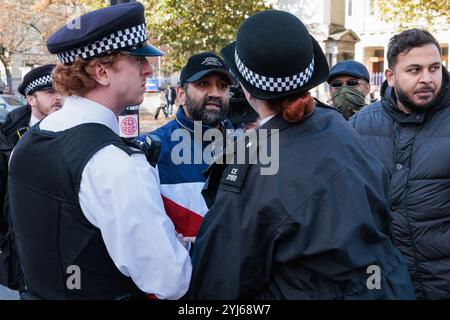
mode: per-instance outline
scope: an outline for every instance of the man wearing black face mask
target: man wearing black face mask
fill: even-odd
[[[369,75],[367,68],[362,64],[353,60],[345,60],[334,65],[330,71],[328,82],[330,86],[330,91],[332,95],[333,104],[342,114],[347,119],[348,119],[366,105],[366,98],[370,92]]]
[[[418,299],[450,299],[450,185],[450,96],[448,70],[441,63],[441,50],[438,42],[427,30],[411,29],[394,36],[389,43],[387,54],[388,68],[385,72],[387,80],[382,87],[381,100],[364,108],[350,119],[350,124],[359,132],[369,148],[384,164],[389,169],[390,179],[388,199],[393,220],[392,233],[393,240],[406,259]]]

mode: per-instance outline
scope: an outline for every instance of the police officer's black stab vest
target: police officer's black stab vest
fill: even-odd
[[[139,298],[144,295],[129,277],[124,276],[117,268],[108,253],[99,229],[91,224],[85,217],[80,206],[78,196],[83,169],[91,157],[102,148],[108,145],[114,145],[130,155],[139,152],[128,147],[126,143],[111,130],[103,125],[90,123],[80,125],[61,132],[52,132],[40,130],[38,125],[34,126],[16,146],[10,165],[9,181],[10,199],[13,227],[15,231],[20,262],[24,273],[28,293],[43,299],[116,299]],[[75,272],[70,266],[79,266],[81,278],[81,289],[72,289],[76,285]]]

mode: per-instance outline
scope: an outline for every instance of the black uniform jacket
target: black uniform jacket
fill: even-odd
[[[385,298],[415,298],[414,293],[404,260],[392,244],[388,236],[391,219],[386,208],[387,175],[382,165],[368,152],[358,135],[334,109],[318,106],[308,118],[296,124],[286,122],[278,114],[259,129],[258,154],[268,140],[268,149],[274,154],[279,153],[279,165],[277,174],[263,175],[261,169],[270,166],[261,164],[213,164],[209,169],[209,176],[203,193],[210,209],[205,218],[199,232],[193,254],[193,274],[187,299],[362,299]],[[369,278],[378,266],[381,275],[379,283],[382,289],[371,290],[375,282],[368,286],[374,278]],[[264,140],[263,129],[278,129],[279,149],[271,134]],[[254,159],[255,153],[250,151],[247,161]],[[246,149],[250,150],[253,144],[245,143]]]
[[[31,115],[31,109],[27,106],[22,106],[13,111],[8,114],[4,123],[0,127],[0,209],[3,210],[4,206],[4,197],[6,193],[8,172],[8,164],[10,155],[14,147],[22,134],[27,130]]]
[[[0,127],[0,220],[0,283],[14,290],[24,290],[25,285],[19,263],[15,243],[15,237],[11,227],[9,203],[7,192],[8,164],[11,152],[22,135],[27,131],[31,115],[31,111],[29,106],[22,106],[8,113],[6,120]]]

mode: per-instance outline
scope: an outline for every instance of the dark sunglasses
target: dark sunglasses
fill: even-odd
[[[345,85],[351,87],[358,86],[356,85],[368,83],[367,82],[358,80],[356,79],[350,79],[346,81]],[[330,83],[331,88],[332,87],[335,88],[339,88],[343,86],[344,84],[344,82],[339,80],[335,80]]]

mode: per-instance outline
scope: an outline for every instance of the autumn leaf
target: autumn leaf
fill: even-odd
[[[380,18],[387,22],[394,22],[398,31],[400,31],[411,28],[425,28],[432,31],[449,28],[450,5],[450,1],[446,0],[376,0]]]

